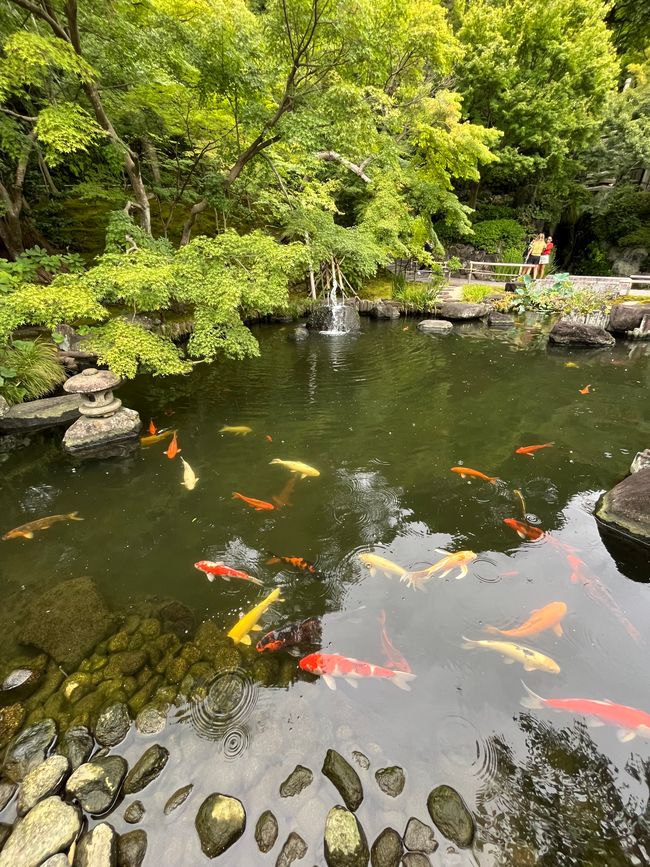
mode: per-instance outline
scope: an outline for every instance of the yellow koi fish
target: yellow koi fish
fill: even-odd
[[[245,645],[251,645],[251,639],[248,632],[255,631],[261,631],[258,621],[265,611],[276,601],[282,602],[285,600],[280,598],[281,588],[276,588],[263,600],[250,611],[246,614],[241,616],[237,623],[233,626],[227,634],[236,644],[241,643]]]
[[[245,426],[237,426],[223,425],[219,432],[226,433],[231,433],[237,436],[244,436],[251,432],[252,428]]]
[[[281,465],[293,473],[299,475],[301,479],[308,477],[316,477],[320,476],[320,472],[312,466],[299,461],[294,461],[278,459],[274,459],[269,463],[272,465]]]
[[[402,579],[409,574],[406,569],[391,561],[379,555],[367,552],[358,555],[358,559],[367,567],[373,577],[379,571],[388,574],[396,575]]]
[[[2,536],[2,540],[7,540],[19,538],[33,539],[35,531],[40,531],[48,529],[56,523],[67,521],[80,521],[85,520],[78,516],[78,512],[75,511],[68,514],[61,514],[45,517],[19,526],[9,531]]]
[[[538,670],[555,674],[560,673],[560,666],[551,658],[539,652],[525,646],[505,641],[481,640],[471,640],[463,637],[463,647],[469,649],[480,647],[500,653],[505,657],[504,662],[510,664],[516,661],[521,663],[526,671]]]
[[[199,480],[189,463],[181,457],[180,459],[183,465],[183,480],[181,483],[187,490],[192,491],[196,486]]]
[[[460,551],[450,554],[448,554],[436,563],[426,569],[413,572],[408,572],[400,579],[414,589],[424,589],[424,584],[432,578],[435,574],[440,573],[439,577],[444,578],[455,569],[459,570],[458,574],[454,577],[459,580],[468,574],[468,565],[476,559],[477,555],[471,551]],[[443,551],[439,553],[447,553]]]
[[[169,429],[165,431],[154,435],[140,437],[140,443],[142,447],[147,447],[161,442],[173,436],[177,432],[172,429]]]

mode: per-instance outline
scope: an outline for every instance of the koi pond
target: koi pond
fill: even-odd
[[[542,319],[504,330],[467,324],[447,337],[420,333],[414,320],[364,324],[360,334],[318,335],[296,343],[292,326],[259,326],[260,359],[198,367],[190,378],[142,378],[120,388],[119,397],[159,430],[176,430],[180,456],[168,459],[169,437],[121,459],[75,462],[60,451],[61,431],[44,433],[0,456],[2,533],[45,516],[78,513],[79,518],[0,543],[3,604],[0,613],[0,735],[7,750],[0,790],[1,822],[10,825],[31,806],[24,786],[15,800],[13,784],[57,751],[70,760],[47,790],[84,809],[56,819],[60,839],[49,842],[27,825],[37,809],[71,809],[52,796],[33,809],[5,845],[0,865],[41,864],[55,852],[68,852],[80,830],[106,822],[120,835],[120,863],[149,865],[254,864],[360,864],[397,865],[404,851],[405,865],[642,865],[650,863],[650,766],[649,585],[648,550],[614,557],[602,539],[592,511],[601,493],[625,476],[636,452],[650,446],[650,344],[623,342],[608,350],[550,350]],[[115,864],[93,860],[79,843],[74,864]],[[267,632],[310,619],[262,642],[268,649],[255,649]],[[185,487],[183,457],[199,481]],[[479,471],[464,478],[455,466]],[[28,740],[15,739],[29,725]]]

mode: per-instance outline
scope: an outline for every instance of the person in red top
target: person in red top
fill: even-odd
[[[546,265],[549,264],[551,251],[554,249],[554,244],[551,236],[547,237],[545,246],[540,256],[537,268],[537,279],[543,279]]]

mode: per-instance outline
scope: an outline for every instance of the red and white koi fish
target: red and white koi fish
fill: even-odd
[[[312,674],[321,676],[330,689],[336,690],[336,678],[343,678],[352,686],[357,688],[359,678],[377,678],[391,681],[397,687],[406,691],[410,690],[409,682],[417,676],[410,672],[393,670],[366,662],[336,654],[324,653],[313,653],[300,660],[299,666],[302,670]]]
[[[397,648],[392,643],[386,631],[386,615],[384,610],[382,609],[379,614],[378,618],[381,629],[381,639],[382,651],[386,660],[386,664],[391,668],[411,674],[412,670],[408,662]]]
[[[613,725],[618,727],[617,736],[618,740],[624,743],[634,739],[637,735],[643,737],[650,737],[650,713],[631,707],[613,703],[607,700],[599,700],[575,698],[559,699],[545,699],[533,692],[522,682],[528,694],[521,701],[522,706],[531,709],[548,708],[580,715],[588,718],[592,725]]]
[[[630,621],[623,610],[613,597],[609,591],[595,574],[588,569],[587,565],[579,558],[571,554],[567,554],[567,560],[572,569],[570,577],[571,583],[581,583],[592,600],[608,607],[635,642],[641,644],[641,637],[639,631]]]
[[[253,577],[242,571],[227,566],[221,561],[216,562],[203,560],[195,563],[194,567],[200,571],[204,572],[210,582],[214,581],[215,576],[223,577],[227,582],[232,578],[239,579],[263,586],[263,582],[257,578]]]
[[[273,510],[277,508],[269,502],[245,496],[238,492],[233,492],[232,497],[242,501],[257,511],[264,510]]]
[[[518,454],[527,455],[533,457],[536,452],[542,449],[548,448],[554,446],[554,442],[550,442],[544,444],[534,445],[517,448],[514,452]]]
[[[507,518],[503,520],[507,526],[511,527],[522,539],[537,540],[545,536],[545,532],[539,528],[512,518]]]

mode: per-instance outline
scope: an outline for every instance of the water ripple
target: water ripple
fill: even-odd
[[[188,720],[199,737],[216,742],[226,759],[233,760],[244,753],[250,743],[250,731],[247,724],[257,704],[260,692],[258,686],[241,670],[219,672],[207,687],[205,697],[191,700],[188,712],[182,721]]]

